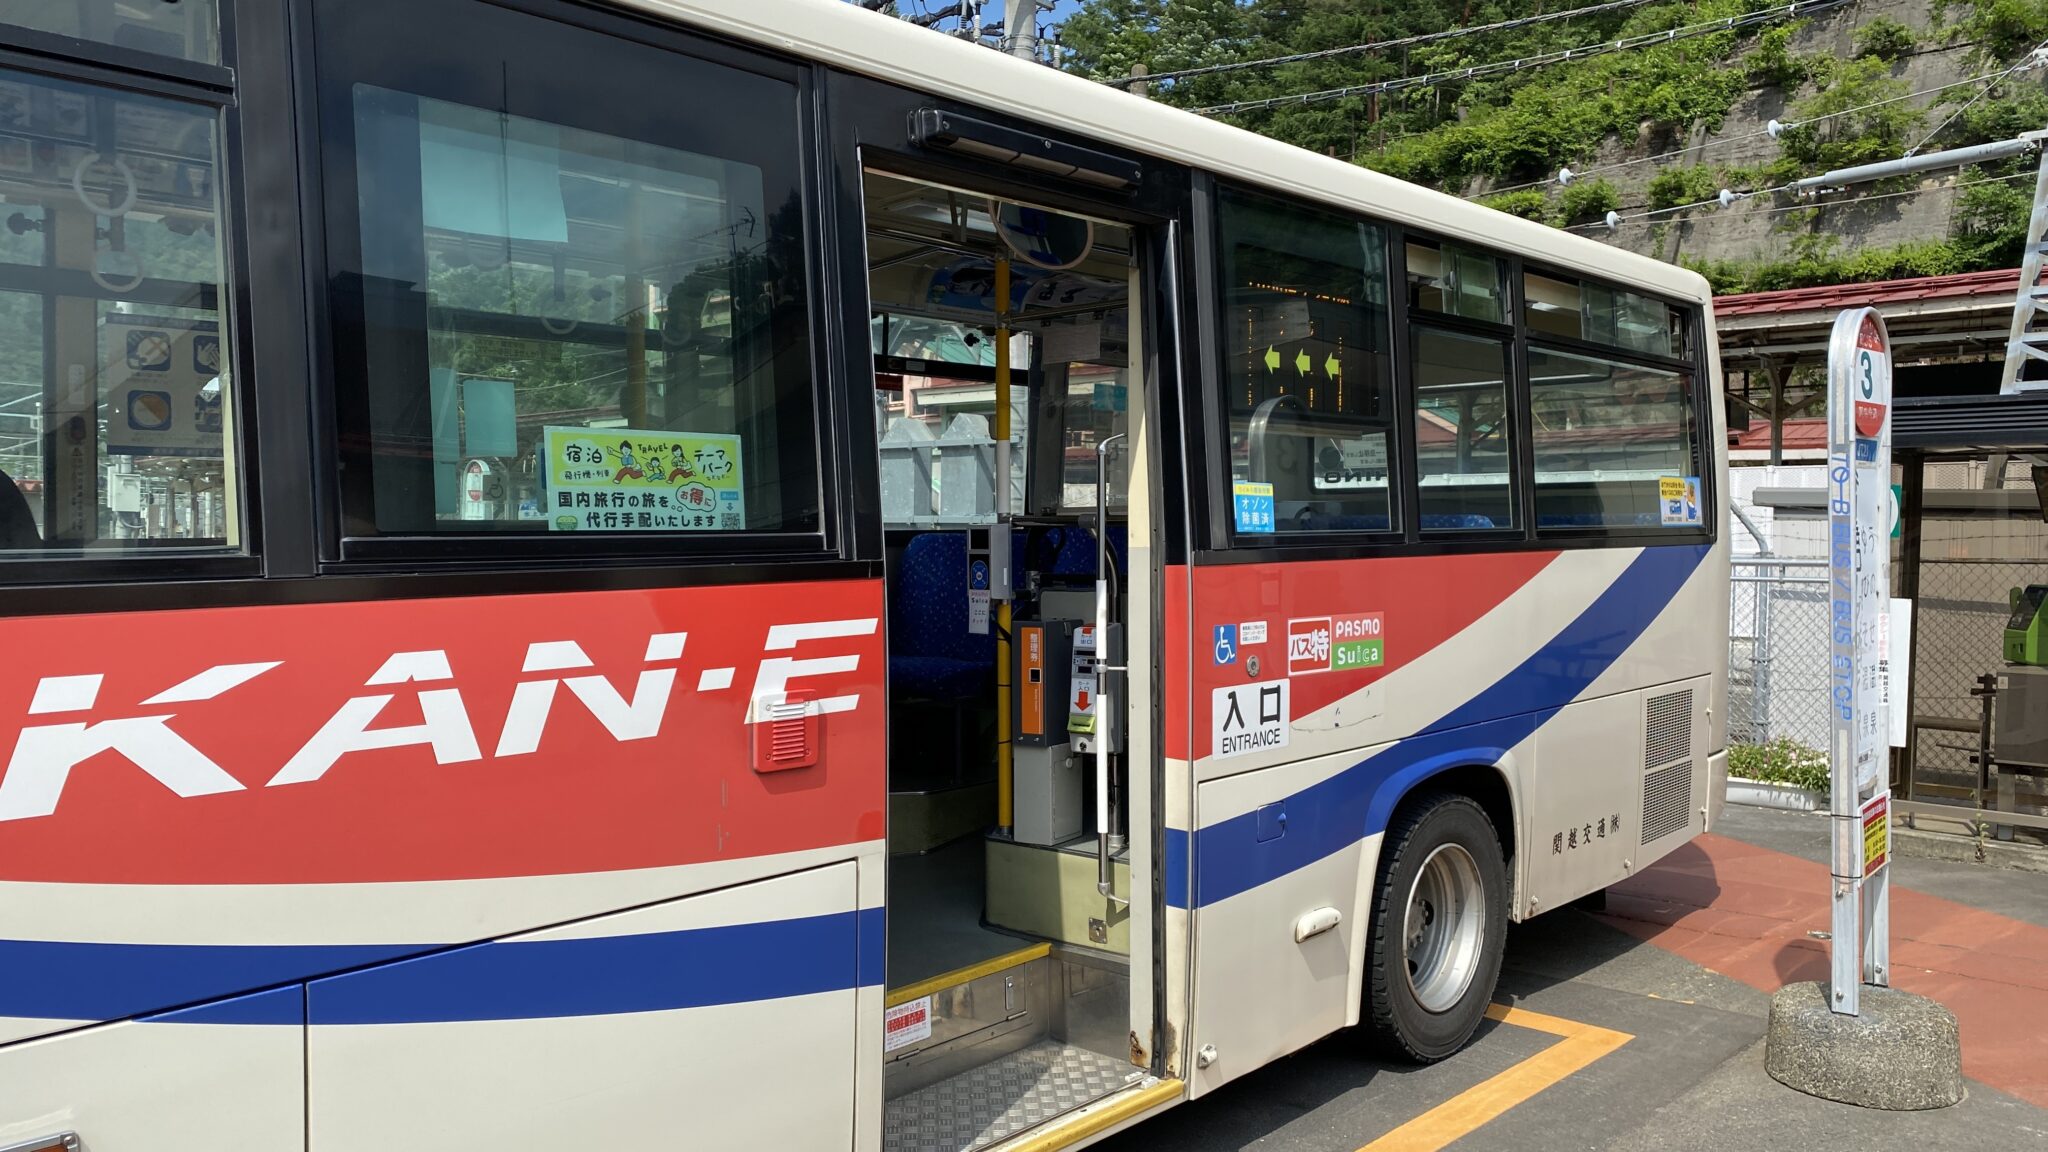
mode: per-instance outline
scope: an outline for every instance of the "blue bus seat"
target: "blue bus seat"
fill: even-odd
[[[993,633],[977,635],[968,631],[967,556],[965,535],[957,532],[930,532],[912,537],[903,551],[891,606],[889,663],[892,685],[897,692],[935,700],[963,701],[988,697],[993,691],[996,638]]]

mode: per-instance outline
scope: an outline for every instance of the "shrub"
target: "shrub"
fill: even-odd
[[[1779,138],[1783,156],[1814,172],[1898,157],[1921,126],[1925,113],[1910,102],[1894,99],[1907,94],[1907,85],[1889,77],[1889,66],[1879,59],[1861,58],[1834,68],[1819,92],[1794,104],[1791,118],[1799,123]]]
[[[1808,79],[1809,69],[1806,59],[1790,52],[1790,43],[1796,32],[1805,24],[1801,21],[1772,27],[1758,36],[1755,47],[1744,60],[1744,67],[1750,82],[1757,85],[1776,87],[1790,91]]]
[[[2007,183],[1978,183],[1962,189],[1957,202],[1953,226],[1955,242],[1970,263],[1988,267],[2006,267],[2019,262],[2024,253],[2033,196],[2027,189]]]
[[[1888,63],[1894,63],[1911,52],[1916,45],[1916,34],[1908,27],[1887,17],[1879,16],[1855,32],[1854,41],[1856,56],[1874,58]]]
[[[1665,168],[1649,181],[1645,191],[1652,210],[1661,210],[1700,202],[1715,198],[1721,187],[1714,170],[1703,166]]]
[[[1544,193],[1537,189],[1528,189],[1485,198],[1480,202],[1490,208],[1527,219],[1542,221],[1548,216],[1548,202]]]
[[[1978,42],[1979,50],[1992,60],[2011,61],[2048,37],[2048,7],[2039,0],[1970,0],[1968,13],[1960,24],[1963,35]]]
[[[1764,745],[1731,745],[1728,752],[1730,775],[1763,782],[1782,784],[1824,792],[1830,787],[1829,765],[1825,754],[1788,737],[1780,737]]]
[[[1565,227],[1602,221],[1608,212],[1618,210],[1620,203],[1619,191],[1604,178],[1589,182],[1579,181],[1565,187],[1560,195],[1556,215],[1557,223]]]

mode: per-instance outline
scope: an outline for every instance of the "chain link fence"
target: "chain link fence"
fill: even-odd
[[[1828,661],[1830,657],[1828,578],[1825,559],[1739,557],[1732,560],[1730,622],[1728,739],[1735,744],[1764,744],[1787,737],[1814,749],[1826,749],[1830,730]]]
[[[1912,653],[1913,798],[1961,803],[1972,799],[1978,784],[1977,754],[1984,703],[1980,678],[2005,671],[2002,642],[2014,589],[2048,582],[2048,526],[2040,515],[2027,461],[1994,457],[1927,462]],[[1764,530],[1745,529],[1746,536],[1775,554],[1733,557],[1730,611],[1729,740],[1754,745],[1786,737],[1817,750],[1829,742],[1829,606],[1824,510],[1786,505],[1756,517]],[[1759,486],[1817,488],[1819,477],[1783,467],[1738,488],[1738,499]],[[1892,586],[1896,595],[1908,587],[1899,540],[1894,540]]]

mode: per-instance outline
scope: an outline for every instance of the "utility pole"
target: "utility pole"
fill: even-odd
[[[1051,12],[1055,7],[1053,0],[1005,0],[1003,25],[1005,34],[1001,44],[1002,49],[1010,54],[1040,62],[1043,43],[1037,32],[1037,19],[1040,11]]]

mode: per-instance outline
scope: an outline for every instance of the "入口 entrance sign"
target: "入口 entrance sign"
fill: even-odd
[[[1830,642],[1829,666],[1833,930],[1829,1006],[1837,1013],[1857,1015],[1860,985],[1888,986],[1889,726],[1885,658],[1888,654],[1891,367],[1888,336],[1882,317],[1870,308],[1846,311],[1837,318],[1829,344],[1828,469]],[[1889,653],[1902,662],[1908,653]]]

